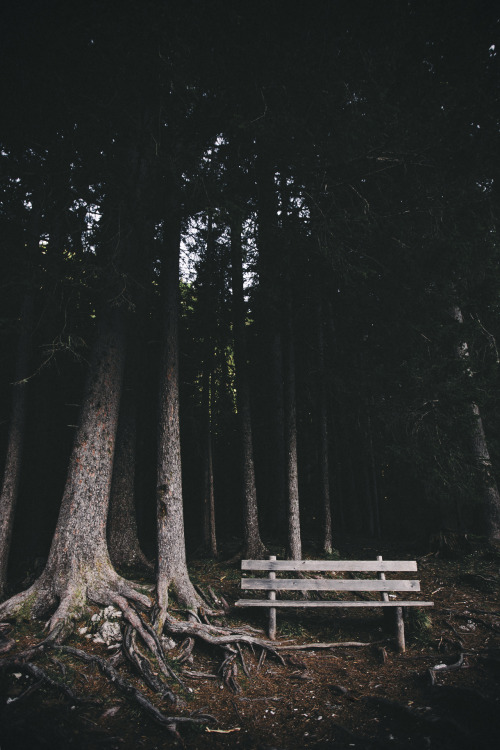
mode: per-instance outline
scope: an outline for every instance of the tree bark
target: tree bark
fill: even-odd
[[[4,474],[0,499],[0,599],[4,597],[7,585],[7,572],[14,520],[19,490],[23,454],[26,413],[26,394],[28,370],[31,347],[31,333],[33,318],[34,301],[32,293],[26,293],[23,303],[21,314],[21,329],[19,334],[14,381],[12,385],[12,397],[11,412]]]
[[[173,589],[181,604],[189,609],[197,609],[201,602],[189,578],[186,560],[183,506],[179,413],[179,364],[178,341],[179,293],[180,210],[176,205],[171,210],[164,236],[164,250],[162,259],[163,327],[160,380],[157,469],[157,515],[158,555],[155,627],[160,635],[167,618],[169,587]]]
[[[266,371],[264,377],[269,388],[269,397],[266,402],[268,428],[270,437],[270,449],[267,464],[267,496],[273,512],[272,519],[277,533],[281,534],[286,524],[287,511],[286,504],[286,487],[283,368],[283,346],[281,324],[282,307],[281,258],[277,248],[279,236],[277,194],[274,180],[275,170],[273,161],[266,144],[261,141],[258,145],[258,151],[256,163],[258,214],[258,258],[260,327],[259,334],[263,342],[264,353],[263,360]]]
[[[218,558],[216,535],[215,508],[214,483],[212,449],[212,438],[211,415],[212,406],[211,399],[211,372],[206,362],[203,375],[202,418],[204,420],[202,441],[203,465],[203,534],[205,551],[213,558]]]
[[[484,507],[484,521],[486,536],[491,541],[500,542],[500,495],[494,475],[482,420],[479,408],[475,403],[471,403],[469,407],[472,415],[471,438],[473,453],[477,467],[482,476],[482,491]]]
[[[332,520],[330,494],[329,452],[328,429],[328,417],[325,362],[322,305],[318,302],[317,328],[318,364],[319,387],[318,392],[317,407],[319,426],[319,452],[320,474],[320,492],[323,511],[323,538],[322,543],[324,555],[332,554],[333,550]]]
[[[107,526],[108,546],[111,560],[114,566],[137,567],[152,571],[153,567],[144,554],[139,545],[135,505],[136,434],[137,420],[135,394],[133,388],[124,388],[121,401],[116,440],[116,447],[112,479],[109,510]]]
[[[298,474],[297,447],[296,400],[295,357],[290,282],[289,278],[287,282],[286,305],[286,321],[285,368],[284,387],[285,399],[285,442],[288,516],[288,559],[298,560],[302,559]]]
[[[201,287],[199,296],[203,303],[203,317],[207,324],[207,330],[204,337],[204,349],[202,385],[202,402],[201,406],[202,416],[202,444],[201,448],[203,467],[203,540],[206,553],[214,559],[218,557],[216,530],[213,460],[212,417],[213,404],[212,399],[212,394],[214,363],[214,354],[213,327],[217,324],[215,312],[217,308],[217,300],[214,291],[216,275],[216,250],[213,215],[213,210],[209,209],[207,216],[207,238],[205,264],[207,272],[204,283]]]
[[[243,558],[261,559],[266,553],[266,549],[260,537],[255,476],[250,395],[247,360],[245,323],[246,317],[244,294],[242,260],[242,226],[241,217],[234,211],[231,218],[231,255],[232,277],[234,344],[236,379],[236,391],[238,418],[241,444],[243,487],[244,537]]]
[[[477,470],[481,477],[482,481],[483,511],[485,533],[488,540],[496,542],[500,541],[500,495],[494,474],[480,411],[476,403],[470,402],[469,407],[471,418],[470,441]],[[462,342],[457,349],[457,355],[462,361],[466,362],[468,355],[467,342]],[[451,315],[455,321],[462,325],[464,320],[459,306],[454,306],[451,310]],[[471,376],[469,368],[467,368]]]
[[[380,505],[379,498],[379,491],[377,477],[377,472],[373,442],[372,423],[369,412],[367,415],[367,454],[369,477],[369,481],[371,492],[371,515],[373,519],[373,533],[377,538],[381,537]]]

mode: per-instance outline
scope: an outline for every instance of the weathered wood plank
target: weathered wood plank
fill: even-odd
[[[401,600],[395,600],[387,602],[379,600],[349,601],[339,600],[322,600],[318,601],[304,600],[274,600],[242,599],[236,601],[234,606],[239,607],[259,607],[294,608],[315,607],[315,608],[338,607],[405,607],[409,606],[420,607],[434,606],[434,602],[413,600],[409,601]]]
[[[241,560],[241,570],[274,571],[299,571],[308,572],[313,571],[324,572],[328,571],[333,572],[374,572],[383,571],[388,572],[395,571],[412,572],[417,571],[417,561],[395,561],[385,560],[381,561],[353,560],[337,560],[333,561],[321,560],[316,561],[312,560],[273,560]]]
[[[385,573],[380,571],[377,574],[377,578],[380,580],[385,580]],[[384,601],[388,601],[389,597],[387,592],[383,592],[381,596],[382,600]],[[380,554],[378,557],[377,555],[377,562],[381,562],[383,558]]]
[[[416,580],[403,580],[347,579],[280,579],[270,580],[266,578],[242,578],[240,587],[245,590],[294,590],[351,591],[420,591],[420,582]]]
[[[275,640],[276,636],[276,609],[270,606],[269,611],[269,616],[268,635],[271,640]],[[271,602],[276,600],[276,592],[274,588],[268,592],[268,598]],[[268,575],[270,583],[274,583],[276,578],[276,574],[274,571],[270,571]],[[271,562],[276,560],[276,556],[270,556],[269,561]]]

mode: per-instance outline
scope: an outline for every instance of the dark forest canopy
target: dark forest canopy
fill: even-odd
[[[157,556],[157,545],[174,558],[158,574],[177,583],[181,598],[197,603],[184,574],[183,546],[215,555],[221,547],[257,556],[270,544],[286,545],[290,556],[301,557],[304,542],[328,553],[349,534],[423,539],[446,531],[500,538],[498,341],[499,329],[499,100],[498,9],[490,2],[262,2],[149,2],[11,3],[2,31],[0,144],[2,163],[0,190],[0,443],[4,484],[2,492],[4,536],[1,543],[4,574],[10,553],[8,588],[26,561],[50,559],[43,575],[71,579],[75,561],[62,552],[65,525],[100,538],[75,545],[77,562],[106,557],[105,525],[109,502],[108,536],[129,541],[110,545],[113,565],[143,564]],[[110,574],[116,595],[133,596]],[[88,589],[103,600],[103,582]],[[66,595],[47,583],[55,601]]]

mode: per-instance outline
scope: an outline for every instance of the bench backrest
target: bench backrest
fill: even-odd
[[[416,561],[356,560],[315,561],[311,560],[242,560],[241,570],[269,572],[269,577],[253,578],[241,578],[241,589],[268,590],[289,590],[304,591],[308,590],[325,591],[376,591],[383,592],[406,591],[420,591],[420,582],[416,580],[393,579],[385,580],[385,572],[414,572],[418,569]],[[351,572],[376,573],[378,577],[357,579],[327,578],[275,578],[276,572],[327,572],[332,573]]]

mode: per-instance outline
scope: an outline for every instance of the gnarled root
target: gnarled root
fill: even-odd
[[[62,572],[57,569],[51,570],[47,568],[31,587],[0,604],[0,619],[35,619],[43,616],[51,610],[55,610],[46,624],[48,634],[44,642],[48,644],[63,642],[73,630],[75,620],[82,616],[90,602],[102,606],[117,605],[123,612],[124,616],[135,626],[134,615],[128,603],[129,599],[145,610],[152,606],[149,597],[136,589],[133,584],[118,576],[111,566],[104,565],[104,570],[98,574],[92,569]],[[141,636],[147,639],[147,632],[141,632]],[[136,624],[140,630],[140,621]]]
[[[201,724],[216,723],[216,719],[212,716],[208,714],[203,714],[193,715],[189,717],[177,716],[167,716],[160,711],[147,699],[145,695],[138,690],[127,680],[120,675],[109,662],[100,657],[69,646],[58,646],[57,648],[62,652],[71,655],[84,662],[90,664],[96,664],[104,675],[121,691],[130,699],[134,701],[143,708],[152,719],[163,726],[176,737],[178,736],[176,729],[177,724]]]
[[[137,671],[142,677],[144,681],[152,690],[160,695],[162,699],[167,700],[172,704],[176,704],[177,700],[176,696],[164,682],[154,673],[150,663],[146,658],[139,650],[136,643],[136,632],[129,623],[124,629],[123,640],[123,650],[128,659],[134,666]]]
[[[76,703],[81,701],[76,694],[65,684],[55,680],[48,675],[43,669],[32,663],[20,658],[13,658],[0,661],[0,671],[11,672],[21,672],[34,678],[37,681],[31,685],[20,695],[9,701],[12,703],[23,699],[40,687],[47,685],[64,694],[71,702]]]
[[[193,613],[190,619],[197,618],[196,614],[199,609],[204,610],[207,606],[195,589],[188,576],[181,576],[175,579],[170,578],[165,571],[160,571],[157,579],[156,602],[153,612],[152,619],[154,628],[159,637],[163,633],[164,627],[168,617],[168,592],[170,587],[174,591],[181,606],[185,607],[187,611]]]
[[[248,675],[248,669],[245,663],[241,649],[243,643],[251,648],[257,646],[277,659],[283,666],[285,663],[274,642],[249,634],[248,628],[225,628],[203,623],[180,621],[174,619],[169,615],[166,620],[165,630],[170,635],[183,635],[187,640],[190,655],[193,649],[193,640],[200,640],[205,643],[223,650],[225,658],[220,668],[226,685],[235,692],[239,692],[240,688],[237,679],[237,673],[236,660],[239,654],[244,672]],[[184,648],[179,659],[180,663],[185,660]]]
[[[40,613],[47,610],[56,605],[57,601],[57,597],[48,588],[43,585],[43,576],[27,589],[9,598],[0,605],[0,620],[13,619],[21,619],[26,620],[34,618]]]
[[[236,662],[237,653],[233,653],[232,651],[226,651],[226,656],[218,671],[222,673],[223,680],[227,687],[235,693],[241,693],[241,687],[238,682],[237,678],[238,674],[238,668]]]

